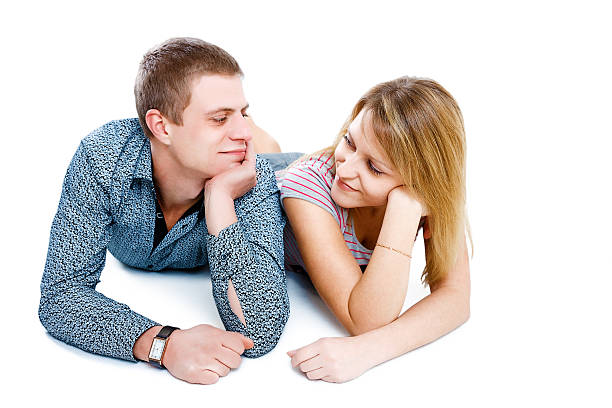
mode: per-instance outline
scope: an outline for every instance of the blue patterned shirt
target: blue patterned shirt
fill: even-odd
[[[286,222],[279,205],[279,194],[274,175],[267,161],[258,156],[256,163],[257,185],[245,195],[235,200],[237,222],[222,230],[217,237],[208,234],[203,208],[179,220],[153,250],[156,200],[152,174],[150,143],[136,118],[110,122],[94,131],[82,140],[67,171],[57,212],[52,224],[47,258],[42,278],[39,317],[43,325],[52,336],[89,352],[135,361],[132,350],[136,340],[145,331],[158,323],[133,311],[126,305],[113,300],[95,290],[105,263],[107,249],[120,261],[132,267],[156,271],[171,269],[188,269],[209,265],[214,297],[222,322],[227,330],[239,332],[252,339],[256,345],[243,354],[248,357],[258,357],[268,352],[276,345],[289,315],[289,303],[283,266],[283,229]],[[236,290],[246,321],[246,328],[231,310],[227,295],[228,281],[230,277]]]

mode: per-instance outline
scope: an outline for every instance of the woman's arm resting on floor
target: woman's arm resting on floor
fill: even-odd
[[[468,320],[470,312],[470,283],[467,247],[464,240],[462,250],[453,268],[440,283],[431,288],[431,294],[414,305],[393,322],[382,327],[354,337],[338,338],[324,338],[302,348],[288,352],[294,367],[298,367],[311,379],[320,379],[331,382],[344,382],[355,378],[374,366],[392,359],[433,341],[448,333]]]

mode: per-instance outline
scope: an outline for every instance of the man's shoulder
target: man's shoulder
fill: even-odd
[[[141,126],[137,118],[124,119],[114,120],[107,123],[94,130],[82,139],[82,144],[90,157],[98,155],[108,155],[115,151],[121,151],[128,140],[136,136],[140,136],[145,137]]]
[[[117,171],[125,170],[131,172],[139,155],[146,137],[137,118],[114,120],[103,125],[93,131],[82,139],[79,149],[96,178],[104,185],[108,184]]]

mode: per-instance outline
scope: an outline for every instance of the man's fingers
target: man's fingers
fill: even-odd
[[[254,342],[250,338],[243,336],[242,340],[244,345],[245,349],[250,349],[254,347]]]
[[[185,378],[188,382],[196,384],[202,384],[207,385],[216,383],[219,379],[219,375],[213,371],[207,370],[202,370],[190,378]]]
[[[251,140],[245,141],[246,146],[246,150],[245,159],[243,163],[245,162],[250,165],[254,168],[255,166],[255,152],[253,140],[252,138]]]
[[[241,363],[241,358],[236,352],[225,347],[221,347],[217,357],[218,360],[225,365],[231,368],[238,368]]]
[[[210,370],[216,373],[221,377],[223,377],[230,373],[230,367],[227,366],[217,359],[215,359],[215,362],[210,366],[209,370]]]
[[[244,343],[242,340],[243,336],[239,333],[235,332],[227,332],[222,341],[222,345],[229,349],[233,350],[235,352],[240,355],[243,354],[245,347]]]

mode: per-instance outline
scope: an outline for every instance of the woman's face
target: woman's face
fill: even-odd
[[[403,184],[397,172],[386,155],[373,133],[370,121],[370,113],[362,110],[356,118],[352,121],[344,138],[338,145],[335,151],[336,174],[332,184],[331,193],[332,197],[337,204],[345,208],[374,207],[385,205],[390,190]]]

